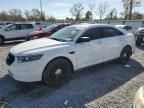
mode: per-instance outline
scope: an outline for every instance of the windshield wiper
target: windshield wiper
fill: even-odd
[[[64,42],[67,40],[56,38],[49,38],[51,39]]]

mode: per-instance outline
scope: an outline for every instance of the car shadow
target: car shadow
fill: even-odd
[[[5,100],[11,104],[16,108],[24,107],[31,108],[60,108],[64,108],[69,106],[73,108],[80,108],[89,102],[103,96],[108,93],[116,89],[133,78],[142,73],[144,70],[143,66],[140,63],[133,59],[131,59],[129,63],[126,65],[122,65],[117,63],[113,61],[93,66],[83,69],[76,71],[73,79],[65,84],[61,86],[53,88],[52,87],[48,87],[44,84],[42,82],[28,83],[24,83],[13,80],[12,78],[7,75],[1,78],[0,81],[0,99],[4,98]]]
[[[0,46],[1,47],[9,47],[19,44],[26,41],[22,40],[16,40],[14,41],[7,41],[1,45]]]

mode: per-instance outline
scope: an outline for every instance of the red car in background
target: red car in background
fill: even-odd
[[[47,27],[40,30],[37,30],[29,33],[27,37],[27,40],[31,40],[40,38],[47,37],[51,35],[61,29],[65,27],[71,25],[69,24],[53,24],[49,26],[47,26]]]

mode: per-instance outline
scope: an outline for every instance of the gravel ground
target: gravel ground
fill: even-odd
[[[7,75],[7,72],[5,63],[5,59],[7,55],[9,48],[15,43],[10,43],[12,44],[7,44],[4,46],[0,47],[0,99],[3,99],[15,108],[80,108],[84,107],[89,108],[130,108],[132,104],[136,90],[141,86],[144,85],[144,47],[140,47],[136,49],[136,53],[135,53],[130,61],[127,65],[122,65],[118,64],[114,61],[109,62],[87,68],[76,72],[74,78],[70,81],[62,86],[54,88],[50,88],[46,86],[42,83],[41,82],[31,83],[24,83],[13,80],[12,78]]]

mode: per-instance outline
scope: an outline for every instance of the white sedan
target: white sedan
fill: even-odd
[[[116,25],[116,27],[123,29],[130,33],[133,33],[134,35],[135,31],[134,28],[130,26],[126,25]]]
[[[127,63],[130,57],[133,53],[135,48],[135,39],[133,34],[129,33],[126,32],[113,26],[104,24],[86,24],[82,25],[75,25],[67,27],[59,31],[54,34],[49,38],[45,38],[33,40],[28,42],[22,43],[16,46],[11,49],[6,61],[9,69],[8,70],[10,76],[17,80],[25,82],[42,81],[43,81],[48,85],[52,86],[57,85],[59,85],[65,82],[71,77],[75,70],[86,67],[104,62],[115,59],[117,59],[122,63]]]

